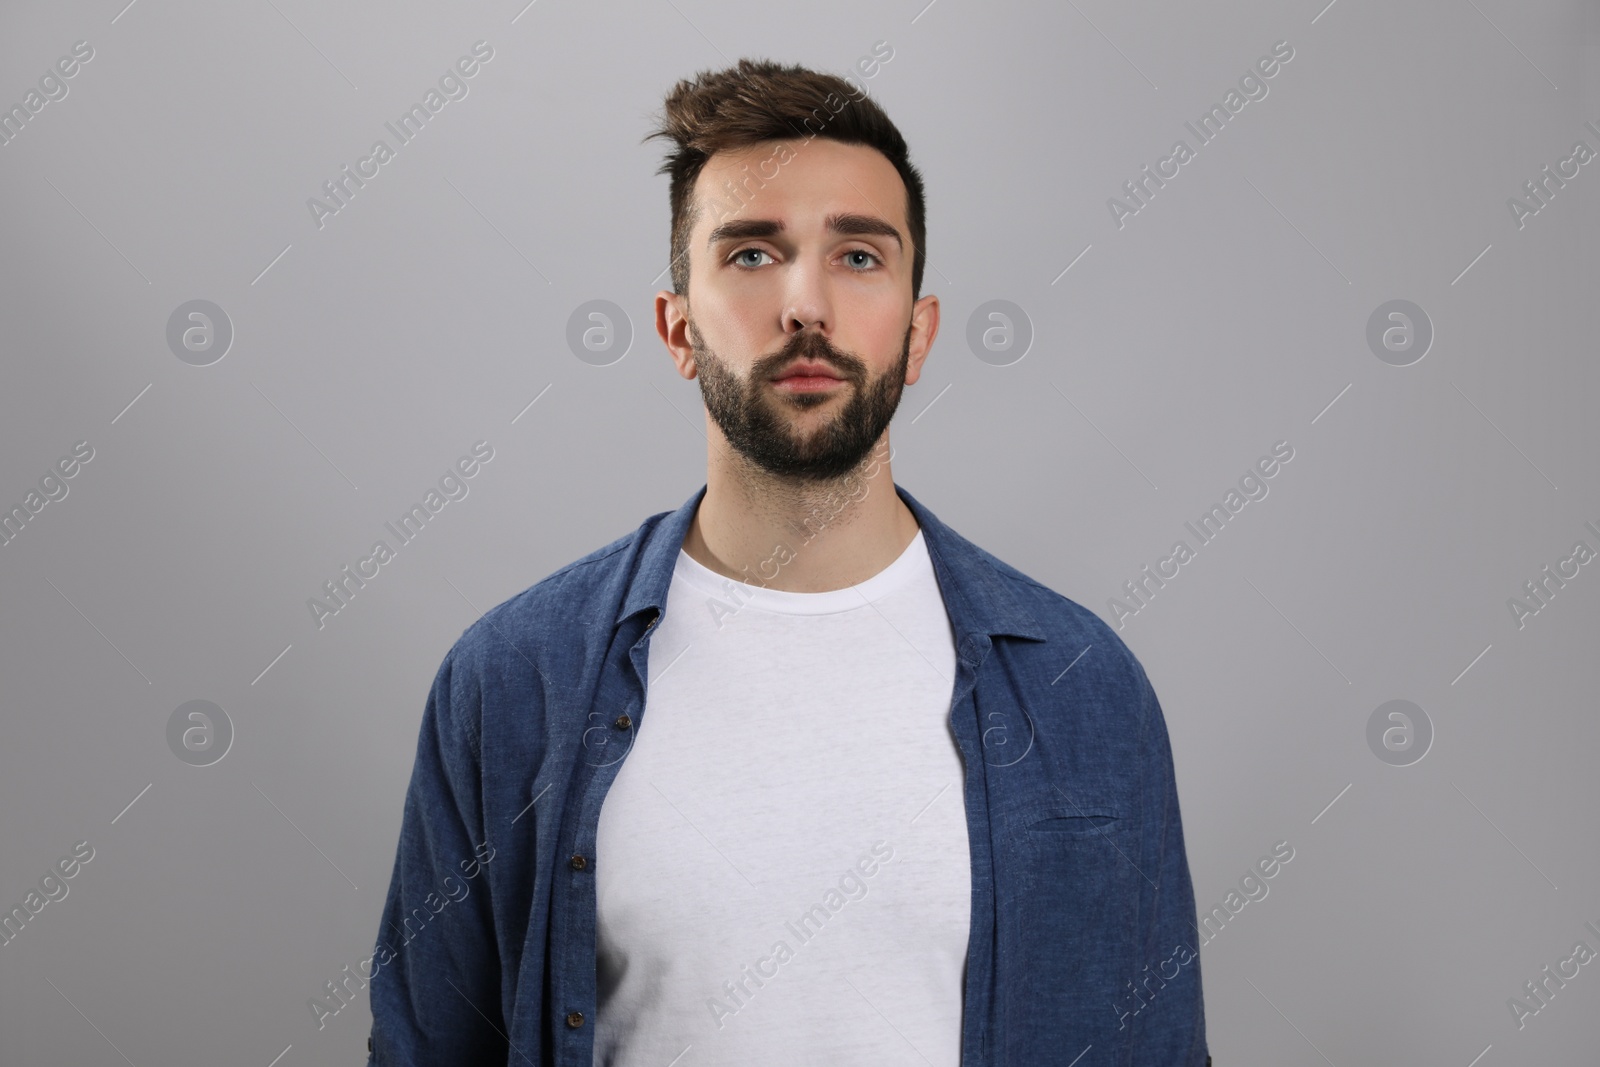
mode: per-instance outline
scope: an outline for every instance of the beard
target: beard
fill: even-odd
[[[835,348],[821,333],[805,330],[793,335],[780,352],[758,359],[747,378],[743,378],[704,344],[690,317],[688,330],[706,408],[733,449],[757,468],[773,476],[801,482],[837,481],[860,468],[891,422],[901,398],[909,355],[910,324],[906,331],[898,364],[872,380],[865,361]],[[843,380],[840,385],[817,393],[779,391],[770,377],[798,358],[824,363]],[[810,430],[799,430],[795,415],[831,403],[838,413]]]

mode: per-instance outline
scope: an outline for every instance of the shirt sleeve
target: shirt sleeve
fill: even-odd
[[[374,953],[369,991],[373,1023],[369,1067],[418,1067],[507,1064],[508,1052],[489,880],[481,874],[495,852],[485,833],[482,803],[482,766],[478,727],[481,717],[481,691],[476,673],[457,662],[460,644],[442,662],[426,701],[412,773],[405,799],[397,852]]]
[[[1148,873],[1141,904],[1140,985],[1158,993],[1133,1019],[1133,1062],[1191,1067],[1205,1067],[1209,1062],[1205,1028],[1198,931],[1193,889],[1186,855],[1170,741],[1159,701],[1141,665],[1138,670],[1143,716],[1141,805],[1146,817],[1141,838],[1141,868]]]

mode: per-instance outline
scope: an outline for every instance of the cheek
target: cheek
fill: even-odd
[[[881,377],[895,371],[899,364],[906,337],[906,329],[899,322],[884,325],[859,338],[859,342],[850,348],[867,360],[875,377]]]
[[[764,300],[738,299],[722,293],[713,294],[703,293],[699,301],[692,306],[693,317],[701,341],[726,360],[742,365],[758,352],[770,351],[774,338],[780,346],[783,339],[777,334],[780,311],[776,304]]]
[[[713,347],[729,344],[746,326],[746,322],[755,315],[748,299],[714,285],[703,285],[690,297],[690,311],[703,341]]]
[[[834,308],[841,324],[846,323],[853,349],[866,357],[897,360],[904,342],[911,315],[909,296],[888,300],[883,292],[864,292],[839,299]]]

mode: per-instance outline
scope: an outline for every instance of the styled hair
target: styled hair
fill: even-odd
[[[688,242],[699,212],[691,198],[697,178],[712,154],[776,140],[824,138],[871,147],[885,156],[898,172],[906,189],[906,213],[913,247],[912,298],[919,298],[925,260],[925,210],[923,180],[910,159],[904,138],[880,106],[849,80],[796,65],[783,66],[768,60],[740,59],[736,66],[719,71],[703,71],[694,78],[681,80],[666,95],[661,124],[643,139],[666,138],[674,144],[657,173],[670,174],[672,280],[675,294],[687,295],[689,279]],[[763,178],[751,174],[740,188],[764,184]]]

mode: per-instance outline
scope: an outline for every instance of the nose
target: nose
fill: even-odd
[[[814,303],[803,305],[792,305],[784,310],[784,331],[788,334],[796,333],[813,326],[817,327],[818,331],[825,334],[829,331],[823,316]]]
[[[834,323],[827,288],[828,282],[827,265],[810,256],[798,256],[789,266],[785,276],[787,293],[782,315],[782,328],[786,335],[813,328],[827,337],[831,335]]]

